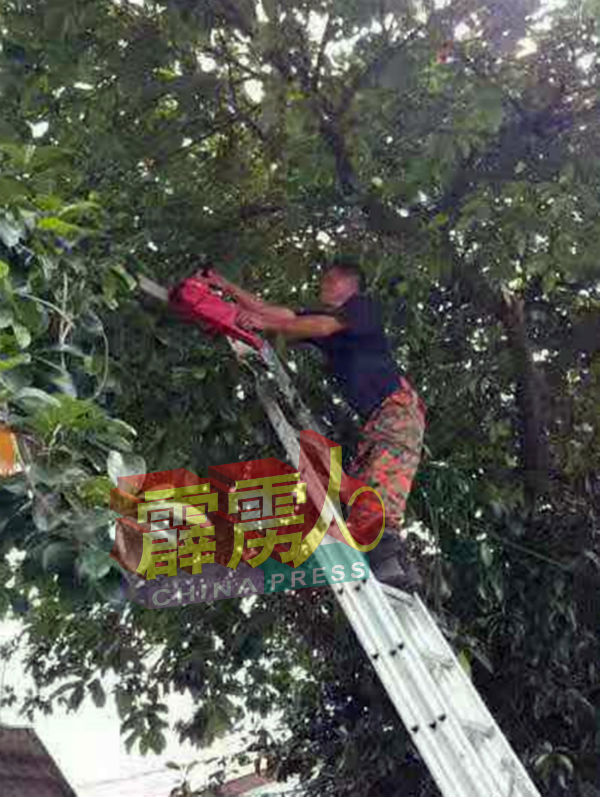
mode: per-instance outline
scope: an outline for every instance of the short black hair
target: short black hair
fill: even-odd
[[[330,259],[325,266],[325,273],[335,271],[349,277],[355,278],[358,282],[360,290],[364,290],[366,282],[364,273],[358,262],[349,256],[337,255]]]

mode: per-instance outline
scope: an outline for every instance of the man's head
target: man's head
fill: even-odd
[[[355,262],[342,258],[336,258],[327,265],[321,280],[320,299],[323,305],[331,307],[340,307],[352,296],[360,292],[364,286],[364,277],[361,269]]]

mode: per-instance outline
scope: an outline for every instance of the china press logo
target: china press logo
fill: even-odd
[[[122,477],[111,494],[111,506],[120,516],[111,557],[137,578],[130,578],[129,598],[155,608],[306,587],[315,587],[369,577],[365,553],[376,547],[384,531],[385,517],[384,505],[377,491],[342,472],[341,447],[314,432],[306,431],[301,433],[301,453],[298,471],[275,458],[210,467],[208,478],[201,478],[184,469]],[[348,516],[345,521],[341,505],[346,505]],[[312,556],[321,545],[318,557]]]

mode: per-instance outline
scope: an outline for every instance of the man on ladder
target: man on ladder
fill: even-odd
[[[377,579],[336,584],[332,589],[395,708],[444,797],[541,797],[524,767],[494,719],[419,595],[381,586],[380,581],[415,588],[415,576],[402,569],[402,543],[396,533],[420,455],[424,424],[424,408],[417,395],[394,365],[382,331],[375,304],[361,293],[361,274],[354,266],[337,261],[327,271],[322,282],[321,298],[324,310],[309,315],[270,305],[232,285],[217,274],[204,271],[168,291],[142,276],[138,281],[143,292],[169,304],[185,320],[226,336],[235,348],[235,340],[257,351],[291,404],[296,399],[295,411],[310,425],[309,415],[293,395],[289,378],[269,346],[258,335],[240,327],[239,322],[267,330],[277,330],[293,339],[311,341],[323,348],[349,400],[364,419],[363,435],[355,468],[384,493],[394,519],[392,529],[372,552]],[[300,454],[296,429],[288,422],[277,401],[259,390],[262,404],[291,461],[295,462]],[[381,531],[379,511],[373,536],[367,522],[355,522],[356,502],[346,523],[355,538],[369,545]],[[210,290],[211,283],[237,299],[238,305],[224,302]],[[349,497],[340,494],[343,503],[349,504]]]
[[[380,493],[385,506],[386,528],[380,543],[370,554],[371,568],[378,581],[411,592],[421,587],[421,578],[408,557],[400,534],[407,500],[421,455],[425,422],[425,405],[394,361],[384,333],[378,303],[363,293],[364,281],[360,267],[347,260],[336,257],[326,268],[321,281],[320,300],[323,308],[317,312],[299,311],[270,304],[236,286],[214,271],[210,271],[205,279],[236,300],[242,311],[238,317],[240,326],[280,334],[291,340],[311,342],[323,351],[329,368],[348,403],[358,414],[362,423],[357,451],[350,474],[373,487]],[[371,542],[380,524],[379,502],[372,496],[372,505],[365,499],[356,506],[349,524],[352,535],[361,543]]]

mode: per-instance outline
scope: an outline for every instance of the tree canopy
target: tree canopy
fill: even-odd
[[[547,795],[597,796],[600,732],[599,645],[600,339],[600,115],[597,2],[580,0],[550,7],[531,0],[285,0],[138,0],[5,0],[0,11],[0,406],[3,422],[18,432],[24,471],[0,483],[0,610],[22,616],[36,689],[23,706],[31,714],[64,702],[75,711],[87,693],[103,705],[102,673],[116,673],[115,695],[128,744],[161,751],[169,691],[188,692],[194,716],[178,730],[201,746],[235,726],[244,713],[280,712],[287,734],[273,740],[261,733],[253,746],[276,756],[278,778],[299,773],[310,795],[428,795],[436,793],[342,616],[324,591],[261,597],[250,606],[232,601],[151,612],[120,600],[119,571],[107,556],[111,543],[110,487],[118,474],[184,467],[204,475],[209,465],[282,454],[247,381],[225,345],[183,328],[136,293],[136,272],[170,284],[206,261],[270,299],[300,305],[313,301],[320,263],[332,252],[350,253],[364,264],[370,290],[381,299],[396,357],[407,369],[428,404],[427,452],[410,505],[411,537],[428,537],[427,594],[503,729]],[[303,394],[337,441],[349,449],[353,427],[351,413],[336,402],[311,352],[286,352]]]

